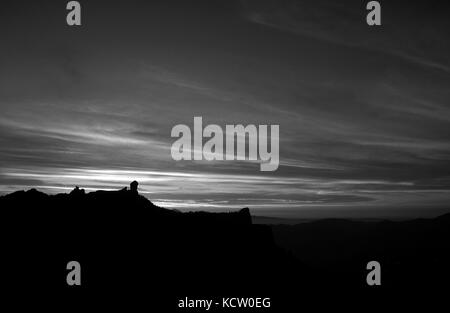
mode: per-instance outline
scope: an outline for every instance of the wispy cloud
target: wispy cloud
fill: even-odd
[[[119,189],[135,179],[140,182],[141,192],[157,202],[174,208],[223,210],[246,206],[262,214],[327,216],[375,214],[392,215],[417,214],[415,210],[408,211],[405,207],[441,208],[448,203],[450,183],[449,43],[448,15],[433,8],[433,1],[409,6],[406,11],[392,3],[383,3],[383,25],[380,29],[369,28],[365,23],[365,8],[360,0],[338,1],[258,1],[240,1],[241,6],[197,8],[198,3],[183,7],[182,19],[174,18],[176,7],[152,9],[153,2],[146,2],[147,10],[111,5],[109,11],[135,17],[145,11],[146,18],[90,24],[89,32],[67,33],[52,25],[50,20],[24,14],[19,6],[9,8],[10,18],[0,20],[2,47],[0,53],[0,192],[36,187],[49,192],[66,192],[76,185],[89,189]],[[256,124],[280,124],[280,168],[274,173],[260,173],[258,163],[242,161],[173,161],[170,154],[172,127],[178,124],[192,125],[194,116],[202,116],[204,124]]]
[[[441,49],[443,45],[446,51],[449,47],[445,40],[450,36],[448,19],[443,11],[439,13],[433,12],[433,23],[422,24],[417,22],[428,18],[427,11],[423,6],[440,7],[432,1],[418,5],[411,4],[406,11],[401,3],[382,3],[382,26],[381,30],[365,27],[365,19],[366,13],[364,5],[359,1],[336,2],[323,0],[313,2],[292,0],[283,2],[268,0],[263,1],[243,0],[243,14],[249,21],[269,27],[342,45],[385,53],[422,66],[450,73],[450,60]],[[426,47],[419,42],[424,39],[428,40]],[[418,27],[417,32],[411,30]]]

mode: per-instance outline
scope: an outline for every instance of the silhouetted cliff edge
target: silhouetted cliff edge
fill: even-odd
[[[68,194],[47,195],[34,189],[26,191],[18,191],[0,198],[2,235],[5,242],[5,256],[2,260],[4,266],[9,269],[5,278],[9,285],[23,293],[24,288],[36,288],[21,282],[30,280],[30,275],[39,282],[39,291],[72,299],[74,292],[66,283],[66,264],[73,260],[80,262],[83,270],[83,282],[78,295],[83,299],[92,293],[116,297],[119,302],[130,296],[165,303],[174,303],[173,296],[202,295],[222,295],[231,294],[245,296],[268,296],[282,284],[286,276],[295,277],[300,270],[294,258],[276,245],[269,226],[252,224],[251,216],[248,208],[228,213],[216,213],[196,212],[184,213],[159,207],[141,195],[134,188],[115,191],[98,191],[87,193],[78,187]],[[30,262],[37,271],[30,274]],[[305,270],[304,282],[309,282]]]
[[[271,297],[273,312],[307,311],[311,312],[341,309],[359,312],[369,303],[382,309],[394,306],[404,312],[407,305],[415,308],[420,300],[428,305],[446,297],[450,275],[447,264],[450,260],[450,213],[434,219],[422,219],[400,222],[379,221],[371,222],[336,220],[324,220],[294,225],[254,225],[248,208],[229,213],[181,212],[158,207],[137,192],[137,182],[130,187],[115,191],[98,191],[87,193],[78,187],[68,194],[48,195],[37,190],[19,191],[0,198],[2,253],[1,260],[3,284],[8,287],[4,299],[19,295],[15,305],[29,305],[41,300],[47,305],[58,304],[57,310],[67,311],[67,302],[81,309],[93,306],[103,310],[119,308],[128,311],[159,308],[161,312],[176,310],[177,299],[188,297],[194,298],[223,297]],[[366,283],[367,264],[371,259],[382,263],[382,286],[369,287]],[[80,262],[82,269],[82,286],[75,288],[66,284],[67,263],[74,260]]]

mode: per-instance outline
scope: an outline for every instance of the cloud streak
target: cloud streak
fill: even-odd
[[[294,217],[361,216],[429,216],[446,207],[450,198],[450,94],[448,22],[445,12],[431,10],[432,5],[424,4],[423,23],[415,24],[414,19],[420,12],[415,5],[405,11],[393,4],[383,4],[383,28],[376,31],[365,26],[360,2],[323,1],[243,1],[220,7],[211,2],[174,6],[142,2],[137,6],[111,5],[107,14],[96,15],[102,10],[93,3],[86,4],[93,17],[86,31],[70,32],[59,26],[59,11],[42,12],[44,19],[28,14],[16,3],[7,4],[11,18],[0,19],[0,30],[4,43],[0,52],[0,193],[35,187],[52,193],[68,191],[76,185],[89,189],[118,189],[137,179],[144,194],[159,204],[184,210],[202,209],[223,210],[247,206],[257,214]],[[280,168],[274,173],[260,173],[258,163],[241,161],[172,161],[170,154],[172,127],[178,124],[192,125],[194,116],[202,116],[204,124],[267,124],[280,124]],[[29,4],[31,12],[40,12],[36,4]]]

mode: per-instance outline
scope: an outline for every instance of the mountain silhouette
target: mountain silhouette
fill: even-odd
[[[96,191],[87,193],[78,186],[68,194],[47,195],[34,189],[16,192],[0,197],[2,236],[5,242],[2,263],[8,270],[4,278],[12,289],[21,293],[53,294],[66,301],[85,300],[93,295],[115,297],[117,306],[130,305],[129,299],[152,299],[152,306],[167,307],[177,304],[175,297],[215,295],[256,296],[270,296],[270,290],[277,290],[285,278],[298,276],[302,271],[306,283],[310,275],[306,269],[301,269],[294,257],[276,245],[270,227],[265,225],[254,225],[248,208],[227,213],[190,212],[184,213],[159,207],[137,193],[137,181],[131,187],[116,191]],[[82,285],[77,289],[66,284],[66,264],[73,260],[79,262],[82,269]]]
[[[161,311],[177,311],[177,299],[188,297],[196,298],[219,297],[270,297],[272,305],[263,311],[281,312],[312,307],[316,310],[344,308],[348,311],[358,311],[367,303],[378,304],[380,308],[396,303],[404,310],[406,300],[414,306],[416,301],[439,297],[439,293],[448,289],[449,273],[450,214],[433,219],[422,219],[400,222],[379,221],[368,222],[331,219],[308,222],[296,225],[254,225],[248,208],[226,213],[182,212],[157,206],[138,193],[138,182],[133,182],[130,187],[115,191],[101,191],[88,192],[76,186],[69,194],[48,195],[37,190],[19,191],[0,197],[2,250],[2,282],[8,289],[6,296],[17,305],[27,307],[41,304],[47,309],[66,310],[69,302],[71,310],[81,310],[89,306],[101,309],[126,309],[157,308]],[[374,288],[366,285],[366,263],[374,259],[382,264],[382,285]],[[68,286],[66,282],[66,264],[71,261],[79,262],[82,269],[82,286]],[[26,294],[27,301],[21,301]]]

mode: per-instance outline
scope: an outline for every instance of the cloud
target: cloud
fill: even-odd
[[[407,11],[392,3],[383,3],[383,27],[376,30],[365,25],[365,2],[320,1],[242,1],[241,6],[201,7],[197,4],[152,8],[153,2],[145,2],[146,9],[112,4],[105,15],[90,23],[89,31],[71,32],[59,28],[59,13],[50,12],[48,18],[35,17],[32,3],[25,13],[19,5],[7,9],[11,17],[0,19],[0,24],[4,42],[0,51],[0,165],[0,192],[35,187],[51,192],[66,192],[76,185],[90,189],[120,189],[134,179],[140,180],[142,192],[159,203],[184,209],[209,208],[217,210],[245,206],[264,214],[298,216],[377,214],[376,207],[386,215],[418,214],[415,210],[403,210],[407,205],[440,208],[448,203],[450,184],[450,114],[448,103],[450,96],[448,18],[443,11],[432,9],[434,2],[408,5]],[[258,164],[246,162],[172,161],[170,129],[177,124],[192,125],[194,116],[202,116],[204,124],[280,124],[280,168],[272,174],[260,173]]]
[[[450,73],[450,60],[445,51],[448,51],[449,46],[446,39],[450,34],[450,25],[444,9],[447,5],[437,1],[429,1],[419,4],[410,1],[405,8],[402,2],[388,3],[382,3],[382,27],[378,29],[367,27],[365,20],[367,12],[365,8],[366,3],[356,0],[341,2],[322,0],[313,2],[292,0],[282,2],[271,0],[258,1],[250,0],[243,0],[243,14],[245,18],[252,22],[285,31],[355,48],[361,48],[388,54],[422,66]],[[434,23],[421,23],[421,21],[432,18]],[[443,6],[441,10],[432,10]]]

